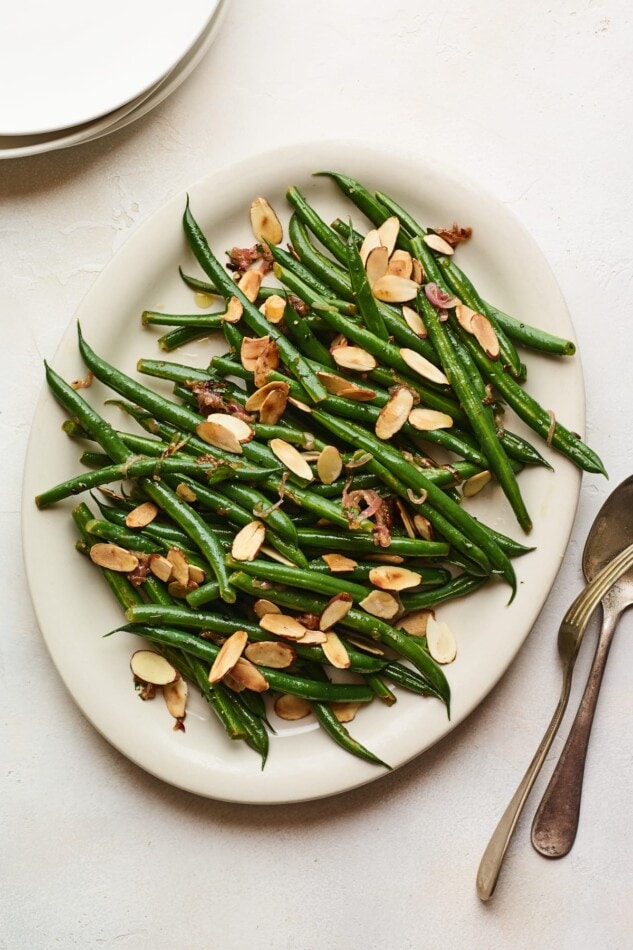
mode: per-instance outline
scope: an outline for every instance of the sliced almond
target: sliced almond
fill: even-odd
[[[482,313],[476,313],[472,319],[471,324],[473,334],[486,354],[491,359],[497,359],[500,352],[500,348],[497,335],[490,321]]]
[[[420,262],[415,258],[413,258],[412,263],[412,273],[411,278],[420,286],[424,281],[425,273],[424,275],[424,270]]]
[[[314,477],[312,470],[308,464],[296,448],[284,440],[276,438],[271,440],[269,444],[270,448],[273,453],[285,467],[298,477],[307,481],[312,481]]]
[[[322,555],[322,559],[328,566],[332,573],[341,573],[353,571],[358,566],[358,562],[354,560],[337,553],[327,554]]]
[[[277,614],[281,614],[281,609],[275,604],[263,598],[257,600],[253,605],[253,609],[256,615],[260,618],[270,613]]]
[[[308,462],[317,462],[322,452],[315,450],[311,450],[305,451],[305,450],[300,453],[304,459]]]
[[[368,232],[363,241],[359,250],[360,256],[364,266],[365,266],[369,253],[374,249],[381,246],[381,241],[377,229],[373,229]]]
[[[240,348],[240,360],[244,369],[250,372],[254,371],[258,360],[268,345],[271,341],[270,335],[258,338],[244,337]]]
[[[455,314],[460,325],[469,333],[473,333],[472,324],[473,319],[476,315],[476,312],[469,307],[462,303],[459,303],[455,308]]]
[[[414,539],[416,536],[415,526],[407,509],[401,499],[396,498],[396,504],[404,527],[408,537]]]
[[[211,413],[207,418],[208,422],[220,425],[231,431],[234,435],[238,442],[243,443],[250,441],[254,435],[253,430],[249,424],[237,416],[224,413]]]
[[[450,256],[454,254],[454,248],[443,238],[436,234],[426,234],[423,239],[425,244],[430,248],[443,255]]]
[[[262,306],[261,310],[268,321],[273,324],[278,324],[284,317],[286,302],[280,295],[274,294],[268,297]]]
[[[422,581],[422,575],[414,571],[398,566],[391,566],[385,565],[380,567],[371,569],[369,573],[369,580],[375,586],[383,590],[398,591],[407,589],[418,586]]]
[[[330,349],[341,346],[342,347],[348,345],[348,341],[346,337],[342,334],[337,334],[330,344]]]
[[[274,705],[274,710],[277,716],[282,719],[288,721],[294,721],[302,719],[309,715],[312,710],[309,702],[301,697],[295,696],[288,694],[284,694],[276,698]]]
[[[244,405],[245,411],[250,412],[259,411],[262,405],[265,401],[268,395],[272,392],[279,391],[287,395],[289,392],[289,384],[282,381],[271,381],[257,390],[249,396]]]
[[[365,266],[368,282],[371,288],[387,273],[389,254],[387,247],[383,246],[378,246],[371,250],[368,255],[366,261]]]
[[[381,410],[375,425],[375,433],[378,438],[385,440],[389,439],[399,431],[408,419],[413,407],[414,399],[412,392],[404,386],[396,388],[389,400]]]
[[[374,643],[368,640],[348,634],[347,638],[350,644],[367,653],[378,656],[384,656],[384,651]]]
[[[328,631],[346,616],[353,605],[353,601],[351,595],[345,592],[341,592],[332,597],[321,613],[319,620],[319,627],[321,631]]]
[[[296,651],[288,644],[277,641],[260,641],[248,645],[245,650],[245,654],[246,658],[257,665],[269,667],[276,669],[284,669],[291,665],[296,659]]]
[[[301,645],[321,645],[325,642],[326,634],[319,630],[314,630],[308,629],[302,638],[297,641],[295,641]]]
[[[289,396],[288,401],[291,405],[301,411],[309,414],[312,413],[312,408],[308,405],[300,400]]]
[[[392,274],[407,279],[412,279],[413,267],[413,262],[410,252],[403,250],[397,250],[390,256],[387,273]]]
[[[336,364],[344,368],[359,372],[369,372],[377,367],[377,361],[373,356],[365,350],[359,347],[353,346],[339,346],[331,349],[331,354]]]
[[[265,544],[260,548],[260,553],[265,555],[270,558],[270,559],[289,567],[298,567],[295,563],[283,555],[271,546]]]
[[[254,368],[254,382],[257,387],[264,386],[267,382],[269,373],[277,369],[280,361],[280,356],[278,344],[271,340],[263,350],[256,362]]]
[[[223,684],[233,692],[241,692],[246,688],[243,683],[242,683],[233,677],[232,673],[226,673],[222,680]]]
[[[258,270],[249,270],[243,274],[238,283],[239,288],[250,302],[254,303],[258,296],[263,276],[262,272]]]
[[[254,199],[250,208],[250,217],[252,230],[256,240],[260,243],[268,242],[274,245],[279,244],[283,238],[283,230],[280,222],[276,214],[267,200],[261,196]]]
[[[111,543],[100,543],[93,544],[89,552],[91,560],[97,565],[117,572],[128,573],[133,571],[139,564],[138,558],[133,554],[121,547]]]
[[[175,682],[164,684],[163,693],[167,708],[170,714],[174,719],[182,721],[186,716],[186,707],[188,695],[188,686],[186,680],[179,678]]]
[[[199,423],[196,427],[196,433],[200,439],[220,449],[237,454],[242,454],[243,450],[240,442],[232,430],[228,428],[223,424],[206,421]]]
[[[433,611],[428,609],[420,609],[409,613],[404,617],[396,622],[396,628],[404,630],[412,636],[422,637],[426,636],[426,632],[428,620],[434,616]]]
[[[448,625],[444,622],[436,620],[434,616],[430,616],[427,621],[426,630],[427,647],[431,656],[437,663],[444,664],[450,663],[455,659],[457,652],[457,645],[453,634]]]
[[[384,619],[392,619],[400,612],[400,603],[394,596],[387,592],[380,590],[374,590],[358,605],[371,615]]]
[[[317,371],[316,376],[330,394],[337,395],[343,390],[348,389],[352,384],[350,381],[333,373],[321,371]]]
[[[287,393],[280,389],[276,389],[268,394],[261,406],[260,411],[260,423],[264,425],[276,425],[282,417],[286,407],[288,398]]]
[[[407,348],[402,348],[399,353],[410,369],[422,377],[430,381],[443,385],[448,385],[449,381],[442,371],[428,360],[415,351]]]
[[[248,636],[246,632],[241,630],[236,630],[224,643],[215,659],[208,676],[209,682],[214,683],[219,681],[228,673],[232,671],[243,651],[248,641]]]
[[[200,568],[195,565],[189,564],[189,583],[194,583],[200,585],[204,583],[206,579],[205,572]]]
[[[180,582],[173,580],[168,585],[168,592],[170,596],[176,599],[186,599],[188,595],[191,591],[196,589],[198,585],[193,583],[181,584]]]
[[[409,307],[403,306],[402,310],[403,316],[408,327],[421,338],[423,339],[427,338],[428,334],[426,327],[422,318],[416,311]]]
[[[152,574],[165,583],[170,579],[173,569],[171,562],[165,557],[159,554],[153,554],[149,556],[148,563],[149,568]]]
[[[334,702],[330,704],[332,711],[339,722],[344,724],[353,721],[357,712],[362,704],[357,702],[348,701],[346,702]]]
[[[413,517],[414,525],[419,536],[426,540],[430,541],[434,540],[434,533],[432,524],[426,517],[418,513]]]
[[[197,495],[187,484],[183,483],[179,483],[176,488],[176,493],[180,498],[189,503],[193,503],[197,501]]]
[[[243,313],[243,305],[239,299],[235,296],[231,296],[228,301],[225,313],[222,316],[223,321],[230,324],[236,324],[241,320]]]
[[[261,521],[254,520],[242,528],[233,539],[231,550],[231,554],[234,559],[238,561],[246,562],[254,560],[257,556],[265,539],[266,531],[265,527]]]
[[[125,522],[126,526],[131,529],[141,528],[151,523],[156,517],[158,513],[158,508],[153,502],[144,502],[136,507],[126,515]]]
[[[167,553],[166,557],[172,566],[172,576],[174,580],[184,586],[187,586],[189,579],[189,564],[185,556],[179,548],[173,547]]]
[[[385,274],[373,285],[372,290],[374,296],[379,300],[390,303],[403,303],[415,299],[419,288],[415,281],[392,274]]]
[[[246,688],[256,692],[264,692],[269,688],[269,684],[263,673],[256,668],[250,661],[240,656],[230,672],[233,679],[240,683]]]
[[[453,427],[453,420],[448,414],[435,410],[419,407],[412,409],[408,417],[409,423],[416,429],[422,431],[433,431],[439,429],[445,429]]]
[[[326,639],[322,646],[323,651],[329,663],[334,667],[340,669],[348,669],[351,663],[348,653],[342,642],[336,633],[330,631],[326,633]]]
[[[260,627],[265,630],[278,636],[293,640],[298,640],[302,638],[306,632],[306,628],[293,617],[282,614],[269,613],[261,617],[259,623]]]
[[[155,652],[150,650],[138,650],[131,656],[130,667],[135,677],[140,681],[158,686],[162,686],[173,682],[179,678],[179,673],[166,659]]]
[[[400,230],[400,220],[395,216],[391,216],[382,223],[378,229],[378,234],[380,238],[382,245],[386,246],[390,256],[393,253]]]
[[[343,389],[337,394],[339,398],[347,399],[358,402],[368,402],[374,400],[376,397],[376,391],[353,385],[351,385]]]
[[[405,558],[403,556],[395,554],[379,553],[365,555],[364,559],[367,561],[390,564],[394,564],[396,565],[404,563]]]
[[[479,493],[491,480],[491,473],[489,470],[485,470],[470,477],[463,482],[462,488],[462,492],[465,497],[472,497]]]
[[[334,446],[328,444],[320,453],[316,463],[317,473],[321,482],[328,485],[332,484],[341,474],[343,466],[342,458],[338,449]]]

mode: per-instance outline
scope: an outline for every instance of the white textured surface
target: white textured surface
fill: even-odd
[[[560,617],[581,586],[580,555],[588,528],[606,493],[631,472],[630,372],[631,198],[630,154],[631,28],[625,2],[522,2],[504,10],[490,0],[456,0],[447,8],[425,2],[300,4],[279,0],[260,5],[233,0],[215,47],[196,73],[157,111],[113,137],[69,151],[0,165],[0,300],[3,316],[1,436],[3,440],[2,549],[5,619],[2,647],[3,694],[1,947],[11,948],[238,948],[448,947],[629,947],[633,930],[631,802],[631,617],[625,617],[612,652],[592,738],[579,836],[570,857],[546,863],[529,846],[529,827],[536,794],[517,830],[492,904],[481,906],[474,892],[475,869],[492,830],[528,763],[549,719],[560,686],[554,635]],[[573,538],[554,593],[516,663],[486,702],[441,745],[396,773],[364,789],[322,803],[270,808],[226,805],[197,799],[156,782],[113,751],[87,724],[57,679],[33,619],[19,556],[19,500],[23,456],[42,369],[85,292],[136,223],[206,171],[272,145],[313,139],[320,135],[443,154],[511,206],[539,242],[562,286],[575,323],[586,375],[589,440],[606,462],[612,482],[586,475]],[[593,626],[578,664],[573,698],[578,698],[596,632]]]

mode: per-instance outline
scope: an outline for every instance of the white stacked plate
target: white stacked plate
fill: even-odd
[[[186,4],[157,4],[151,0],[109,0],[108,4],[89,6],[81,0],[59,0],[54,4],[45,4],[38,0],[22,0],[0,32],[0,88],[13,90],[11,96],[0,97],[0,158],[17,158],[90,141],[121,128],[150,111],[179,86],[203,58],[216,36],[227,0],[187,0]]]

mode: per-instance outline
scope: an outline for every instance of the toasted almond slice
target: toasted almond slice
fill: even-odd
[[[390,303],[403,303],[415,299],[418,292],[418,286],[413,280],[404,278],[393,274],[385,274],[373,285],[372,290],[375,297],[382,301]]]
[[[276,425],[283,415],[287,404],[287,393],[280,389],[276,389],[270,392],[262,404],[260,410],[260,423],[264,425]]]
[[[453,420],[448,414],[435,410],[419,407],[412,409],[408,417],[409,423],[416,429],[422,431],[433,431],[439,429],[445,429],[453,427]]]
[[[418,513],[414,517],[414,525],[419,535],[424,539],[430,541],[434,540],[434,531],[431,522],[424,516]]]
[[[254,560],[257,556],[265,539],[266,531],[265,527],[261,521],[254,520],[243,527],[234,538],[231,547],[231,555],[236,560],[245,562]]]
[[[239,299],[235,296],[229,298],[225,312],[222,316],[223,321],[230,324],[236,324],[241,320],[243,313],[243,305]]]
[[[412,263],[412,273],[411,278],[420,286],[424,281],[425,273],[424,275],[424,270],[420,262],[415,258],[413,258]]]
[[[305,413],[312,413],[312,408],[308,405],[300,400],[289,396],[287,401],[294,407]]]
[[[368,613],[374,616],[384,619],[392,619],[400,612],[400,602],[391,594],[381,590],[374,590],[358,604]]]
[[[389,255],[388,249],[384,246],[378,246],[369,252],[365,265],[368,283],[373,288],[377,281],[383,277],[387,272]]]
[[[344,368],[359,372],[369,372],[377,367],[377,361],[373,356],[365,350],[359,347],[353,346],[339,346],[331,349],[331,354],[336,364]]]
[[[372,655],[380,656],[384,656],[384,651],[373,642],[362,638],[347,634],[347,638],[350,644],[351,644],[359,649]]]
[[[295,696],[288,694],[284,694],[276,698],[274,705],[274,710],[277,716],[282,719],[288,721],[294,721],[302,719],[309,715],[312,712],[310,703],[301,697]]]
[[[275,245],[279,244],[283,238],[283,230],[280,222],[275,212],[267,200],[261,196],[254,199],[250,208],[250,217],[252,230],[256,240],[260,243],[268,242]]]
[[[324,484],[330,485],[340,476],[343,466],[343,462],[339,451],[335,446],[327,445],[321,452],[318,457],[316,466],[319,479]]]
[[[136,507],[128,513],[125,519],[126,526],[131,529],[141,528],[151,523],[156,517],[158,513],[158,508],[153,502],[144,502]]]
[[[414,571],[398,566],[391,566],[385,565],[380,567],[371,569],[369,573],[369,579],[372,584],[380,589],[392,591],[399,591],[418,586],[422,580],[422,575]]]
[[[409,307],[403,306],[402,310],[403,316],[409,328],[421,338],[425,339],[428,335],[427,329],[421,316],[416,311]]]
[[[469,333],[473,333],[472,323],[473,319],[476,315],[476,312],[469,307],[462,303],[459,303],[455,308],[455,314],[460,325]]]
[[[254,382],[257,387],[264,386],[267,382],[269,373],[278,368],[280,360],[279,346],[276,342],[271,340],[261,353],[254,366]]]
[[[238,442],[243,443],[250,441],[254,435],[253,430],[249,424],[237,416],[224,413],[211,413],[207,418],[208,422],[215,423],[229,429],[234,435]]]
[[[401,348],[400,354],[409,367],[417,374],[430,381],[443,385],[448,385],[449,381],[442,371],[428,360],[413,350],[406,348]]]
[[[358,710],[362,704],[357,702],[348,701],[346,702],[334,702],[330,704],[333,712],[337,720],[341,723],[347,723],[353,721]]]
[[[395,554],[379,553],[365,555],[364,559],[367,561],[397,565],[404,563],[405,558],[403,556]]]
[[[479,493],[491,480],[491,473],[489,470],[485,470],[470,477],[463,482],[462,492],[465,497],[472,497]]]
[[[249,270],[243,274],[238,283],[239,288],[250,302],[254,303],[258,296],[263,276],[262,272],[258,270]]]
[[[311,450],[305,451],[305,450],[300,453],[304,459],[308,462],[317,462],[321,454],[318,450]]]
[[[330,350],[333,348],[347,346],[348,342],[347,338],[342,334],[337,334],[335,338],[332,341],[330,345]]]
[[[358,562],[352,559],[337,553],[327,554],[322,555],[322,559],[328,566],[332,573],[342,573],[352,571],[358,566]]]
[[[159,554],[150,554],[148,561],[148,565],[151,573],[163,582],[167,582],[171,577],[173,569],[171,562],[167,560],[167,558]]]
[[[268,613],[261,617],[259,623],[260,627],[265,630],[278,636],[293,640],[298,640],[302,638],[306,631],[305,626],[297,621],[294,617],[282,614]]]
[[[433,610],[427,609],[420,609],[409,613],[404,617],[396,622],[396,628],[404,630],[412,636],[422,637],[426,636],[426,632],[428,620],[434,616]]]
[[[407,420],[411,412],[414,401],[412,392],[407,388],[403,386],[395,389],[388,402],[384,405],[379,414],[375,426],[375,433],[378,438],[385,440],[389,439],[399,431]]]
[[[166,659],[155,652],[150,650],[138,650],[131,656],[130,667],[135,677],[143,682],[159,686],[163,686],[178,679],[180,674]]]
[[[311,630],[309,629],[297,642],[302,645],[320,645],[324,643],[326,639],[326,634],[319,630]]]
[[[163,693],[167,708],[170,714],[174,719],[182,721],[186,716],[186,707],[188,695],[188,686],[186,680],[179,678],[175,682],[164,684]]]
[[[196,434],[205,442],[223,450],[238,454],[242,454],[242,447],[240,442],[232,431],[224,425],[213,422],[207,420],[196,425]]]
[[[247,412],[252,412],[259,411],[267,397],[271,392],[280,391],[287,395],[289,392],[289,384],[282,381],[272,381],[258,389],[246,400],[244,407]]]
[[[347,399],[358,402],[370,402],[376,398],[376,391],[364,388],[354,385],[349,386],[338,393],[339,398]]]
[[[326,633],[326,639],[322,646],[323,651],[329,663],[334,667],[340,669],[347,669],[351,663],[348,653],[342,642],[336,633],[331,631]]]
[[[214,683],[219,681],[223,678],[225,674],[232,671],[243,651],[248,641],[248,636],[246,632],[241,630],[237,630],[226,640],[216,657],[210,670],[208,677],[210,683]]]
[[[264,315],[269,322],[273,324],[278,324],[283,319],[286,305],[284,298],[277,294],[274,294],[266,299],[261,309]]]
[[[448,625],[444,622],[436,620],[434,616],[430,616],[427,621],[426,630],[427,647],[431,656],[437,663],[444,664],[450,663],[455,659],[457,652],[457,645],[453,634]]]
[[[500,352],[500,348],[497,335],[489,319],[480,313],[476,313],[472,319],[471,325],[473,334],[486,354],[491,359],[497,359]]]
[[[411,279],[413,270],[413,261],[410,253],[404,250],[397,250],[390,256],[387,273],[407,279]]]
[[[226,673],[222,680],[223,684],[233,692],[239,692],[243,691],[246,687],[231,674],[233,673]]]
[[[199,586],[205,582],[206,578],[205,572],[200,568],[195,565],[189,564],[189,584],[194,583]]]
[[[272,560],[289,567],[297,567],[297,565],[288,558],[283,555],[271,546],[264,544],[260,549],[260,553],[264,554]]]
[[[296,448],[284,440],[277,438],[271,440],[269,444],[271,450],[281,463],[289,469],[294,474],[307,481],[312,481],[314,478],[313,472],[308,464]]]
[[[270,667],[276,669],[284,669],[291,665],[296,659],[296,651],[289,644],[277,641],[259,641],[248,645],[245,650],[245,655],[248,660],[258,665]]]
[[[366,235],[361,245],[359,252],[364,266],[366,265],[368,256],[372,250],[381,246],[381,241],[377,229],[371,229]]]
[[[396,498],[396,504],[404,527],[408,537],[414,539],[416,536],[415,526],[407,509],[401,499]]]
[[[321,371],[317,371],[316,376],[330,394],[337,395],[343,390],[347,389],[353,384],[348,380],[333,373]]]
[[[269,688],[269,684],[263,673],[256,668],[250,661],[240,656],[230,673],[234,680],[240,683],[246,688],[256,692],[264,692]]]
[[[191,591],[196,589],[198,585],[193,583],[189,583],[185,585],[175,580],[168,583],[168,592],[171,597],[178,599],[185,599]]]
[[[257,600],[253,605],[253,609],[258,618],[261,618],[267,614],[271,613],[276,614],[281,614],[281,609],[275,604],[263,598]]]
[[[244,337],[240,349],[240,360],[244,369],[250,372],[254,371],[258,360],[268,345],[271,341],[270,335],[259,338]]]
[[[117,572],[128,573],[132,571],[137,567],[139,562],[136,556],[120,546],[110,543],[100,542],[92,545],[89,552],[91,560],[97,565]]]
[[[187,586],[189,579],[189,564],[185,556],[179,548],[173,547],[167,553],[166,557],[172,566],[172,576],[174,580],[184,586]]]
[[[319,624],[320,631],[328,631],[336,624],[347,615],[353,604],[352,598],[350,594],[345,592],[340,592],[330,599],[320,615]]]
[[[423,239],[425,244],[433,250],[445,256],[451,256],[454,252],[454,248],[447,241],[437,234],[426,234]]]
[[[183,483],[179,483],[176,488],[176,493],[180,498],[189,503],[193,503],[197,501],[197,495],[187,484]]]
[[[382,223],[378,229],[378,233],[381,240],[382,245],[386,246],[390,256],[393,253],[400,230],[400,220],[395,216],[391,216]]]

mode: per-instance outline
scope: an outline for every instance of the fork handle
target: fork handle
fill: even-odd
[[[477,894],[482,901],[487,901],[493,894],[508,845],[529,794],[542,766],[563,717],[569,698],[573,663],[566,665],[564,670],[562,691],[554,714],[546,732],[525,774],[493,833],[480,862],[476,880]]]
[[[578,828],[585,762],[593,720],[603,675],[619,614],[618,610],[605,613],[593,663],[580,705],[570,732],[556,767],[537,810],[532,827],[532,844],[539,853],[548,858],[564,857],[572,848]]]

